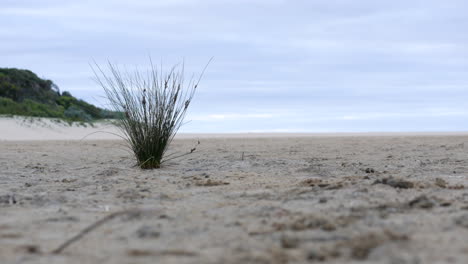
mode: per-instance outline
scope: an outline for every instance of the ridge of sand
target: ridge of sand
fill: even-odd
[[[100,121],[92,124],[75,122],[71,124],[59,119],[50,118],[28,117],[16,116],[10,117],[0,116],[0,141],[47,140],[80,140],[84,138],[90,140],[113,140],[118,139],[120,137],[114,134],[119,134],[118,129],[112,125],[110,121]]]

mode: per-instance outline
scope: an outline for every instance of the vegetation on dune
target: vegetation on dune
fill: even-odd
[[[11,68],[0,68],[0,114],[5,115],[16,115],[40,117],[46,117],[61,118],[70,121],[74,121],[89,122],[98,119],[110,119],[119,117],[121,113],[111,111],[99,108],[84,101],[74,97],[68,92],[60,92],[60,88],[50,80],[45,80],[40,78],[34,73],[28,70],[23,70]]]
[[[9,98],[0,97],[0,114],[5,115],[21,115],[26,116],[45,117],[49,117],[64,118],[64,108],[60,106],[56,105],[49,105],[41,103],[36,102],[29,99],[27,99],[22,102],[16,102]]]
[[[117,122],[118,127],[122,130],[128,143],[136,158],[138,165],[143,169],[159,168],[164,161],[178,157],[173,155],[165,155],[169,145],[182,124],[186,113],[202,75],[197,79],[184,80],[184,66],[173,66],[170,71],[163,73],[152,65],[148,72],[136,71],[132,73],[120,71],[115,65],[108,63],[109,73],[104,72],[97,64],[95,73],[97,82],[102,86],[114,111],[125,113]]]
[[[9,98],[17,102],[21,102],[27,99],[30,99],[39,103],[48,104],[52,104],[57,96],[59,96],[59,88],[51,81],[42,79],[32,72],[28,70],[23,70],[11,68],[0,68],[0,96]]]

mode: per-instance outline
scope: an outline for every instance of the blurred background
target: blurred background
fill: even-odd
[[[187,75],[200,73],[210,58],[214,57],[205,74],[187,117],[187,123],[180,132],[327,132],[468,131],[468,33],[468,2],[463,0],[440,1],[436,0],[415,1],[333,0],[296,1],[266,0],[141,0],[137,1],[107,0],[96,1],[32,0],[2,0],[0,11],[0,67],[29,69],[44,78],[53,80],[61,89],[98,106],[107,106],[102,89],[92,80],[93,74],[89,64],[95,61],[102,66],[109,60],[115,64],[143,69],[149,65],[148,56],[167,68],[185,59]]]

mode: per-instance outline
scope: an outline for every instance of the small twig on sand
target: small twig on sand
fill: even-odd
[[[191,148],[189,152],[176,156],[173,155],[177,153],[173,153],[167,156],[166,157],[163,161],[163,163],[171,160],[179,158],[184,156],[189,155],[193,153],[197,150],[197,146],[201,144],[200,140],[198,140],[197,144],[192,148]]]
[[[119,216],[126,215],[133,215],[142,213],[143,211],[139,209],[128,209],[130,210],[125,210],[112,213],[97,221],[87,227],[78,233],[78,234],[71,238],[66,241],[50,253],[55,254],[59,254],[65,249],[73,243],[79,240],[85,235],[94,230],[105,223]]]

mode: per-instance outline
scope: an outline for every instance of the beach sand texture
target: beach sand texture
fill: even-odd
[[[468,136],[387,136],[314,137],[202,138],[197,151],[191,155],[167,163],[163,168],[155,170],[138,170],[132,156],[118,140],[55,141],[0,141],[0,263],[293,263],[468,263]],[[91,224],[115,212],[137,209],[106,222],[57,254],[50,252]],[[192,148],[197,138],[175,139],[171,151],[183,152]]]

